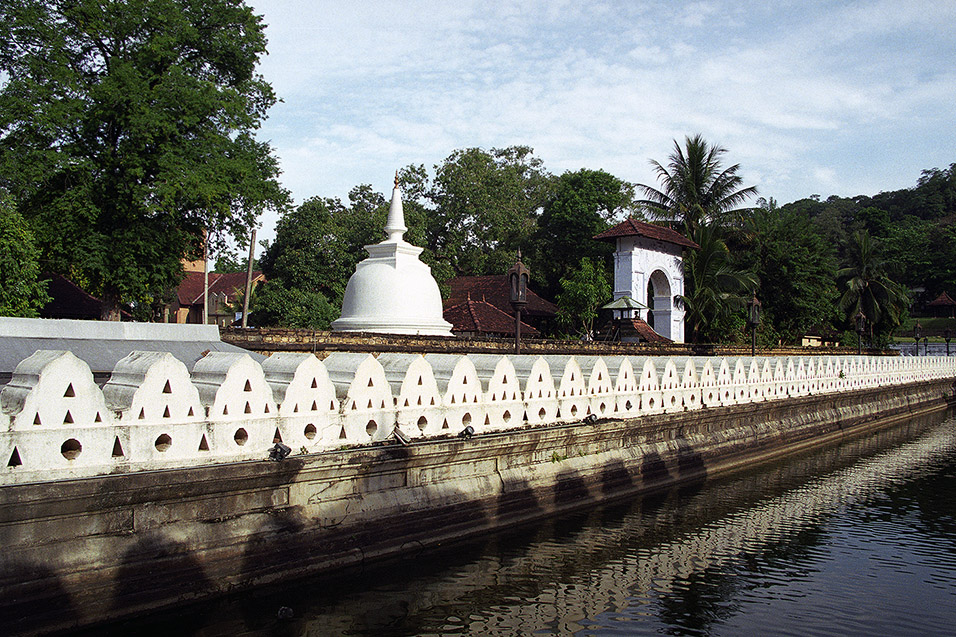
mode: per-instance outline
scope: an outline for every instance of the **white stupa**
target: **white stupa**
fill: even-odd
[[[443,319],[442,301],[439,289],[429,267],[418,259],[423,249],[407,243],[402,236],[407,232],[397,176],[385,229],[388,237],[381,243],[364,247],[370,256],[358,264],[355,272],[350,278],[344,295],[341,317],[331,323],[332,330],[340,332],[365,332],[395,334],[451,336],[452,325]]]

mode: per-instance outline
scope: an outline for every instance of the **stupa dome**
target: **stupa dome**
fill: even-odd
[[[366,332],[396,334],[452,336],[452,325],[442,318],[443,310],[440,292],[429,267],[418,259],[423,249],[407,243],[402,236],[406,230],[400,191],[396,179],[385,229],[388,238],[381,243],[364,247],[370,256],[358,264],[347,285],[343,300],[341,317],[332,322],[332,330],[342,332]]]

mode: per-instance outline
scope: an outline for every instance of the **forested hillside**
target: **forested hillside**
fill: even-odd
[[[784,205],[782,211],[799,211],[811,218],[816,229],[828,242],[836,247],[840,258],[844,256],[848,238],[855,231],[863,229],[882,244],[883,256],[889,276],[917,294],[913,301],[918,305],[934,299],[941,291],[956,293],[956,162],[945,169],[936,168],[925,170],[913,188],[880,193],[876,195],[847,198],[832,196],[824,200],[815,196]]]

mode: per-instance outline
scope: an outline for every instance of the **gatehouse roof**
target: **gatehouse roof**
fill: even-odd
[[[633,236],[638,236],[695,249],[699,248],[698,244],[675,231],[667,227],[640,221],[629,218],[623,222],[593,237],[598,240],[615,240],[622,237]]]

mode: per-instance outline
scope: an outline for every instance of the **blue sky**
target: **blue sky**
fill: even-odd
[[[261,71],[283,101],[272,109],[259,137],[272,142],[283,169],[282,182],[298,203],[312,196],[345,198],[352,187],[366,182],[387,195],[396,169],[412,163],[433,167],[458,148],[529,145],[554,174],[581,168],[602,169],[631,182],[655,184],[649,159],[665,162],[675,140],[696,132],[727,149],[726,161],[740,164],[745,183],[784,203],[814,194],[850,196],[914,186],[921,170],[956,163],[956,3],[951,1],[759,2],[717,0],[694,2],[437,1],[248,0],[267,25],[269,55],[262,60]],[[260,238],[272,238],[275,217],[264,217]]]

